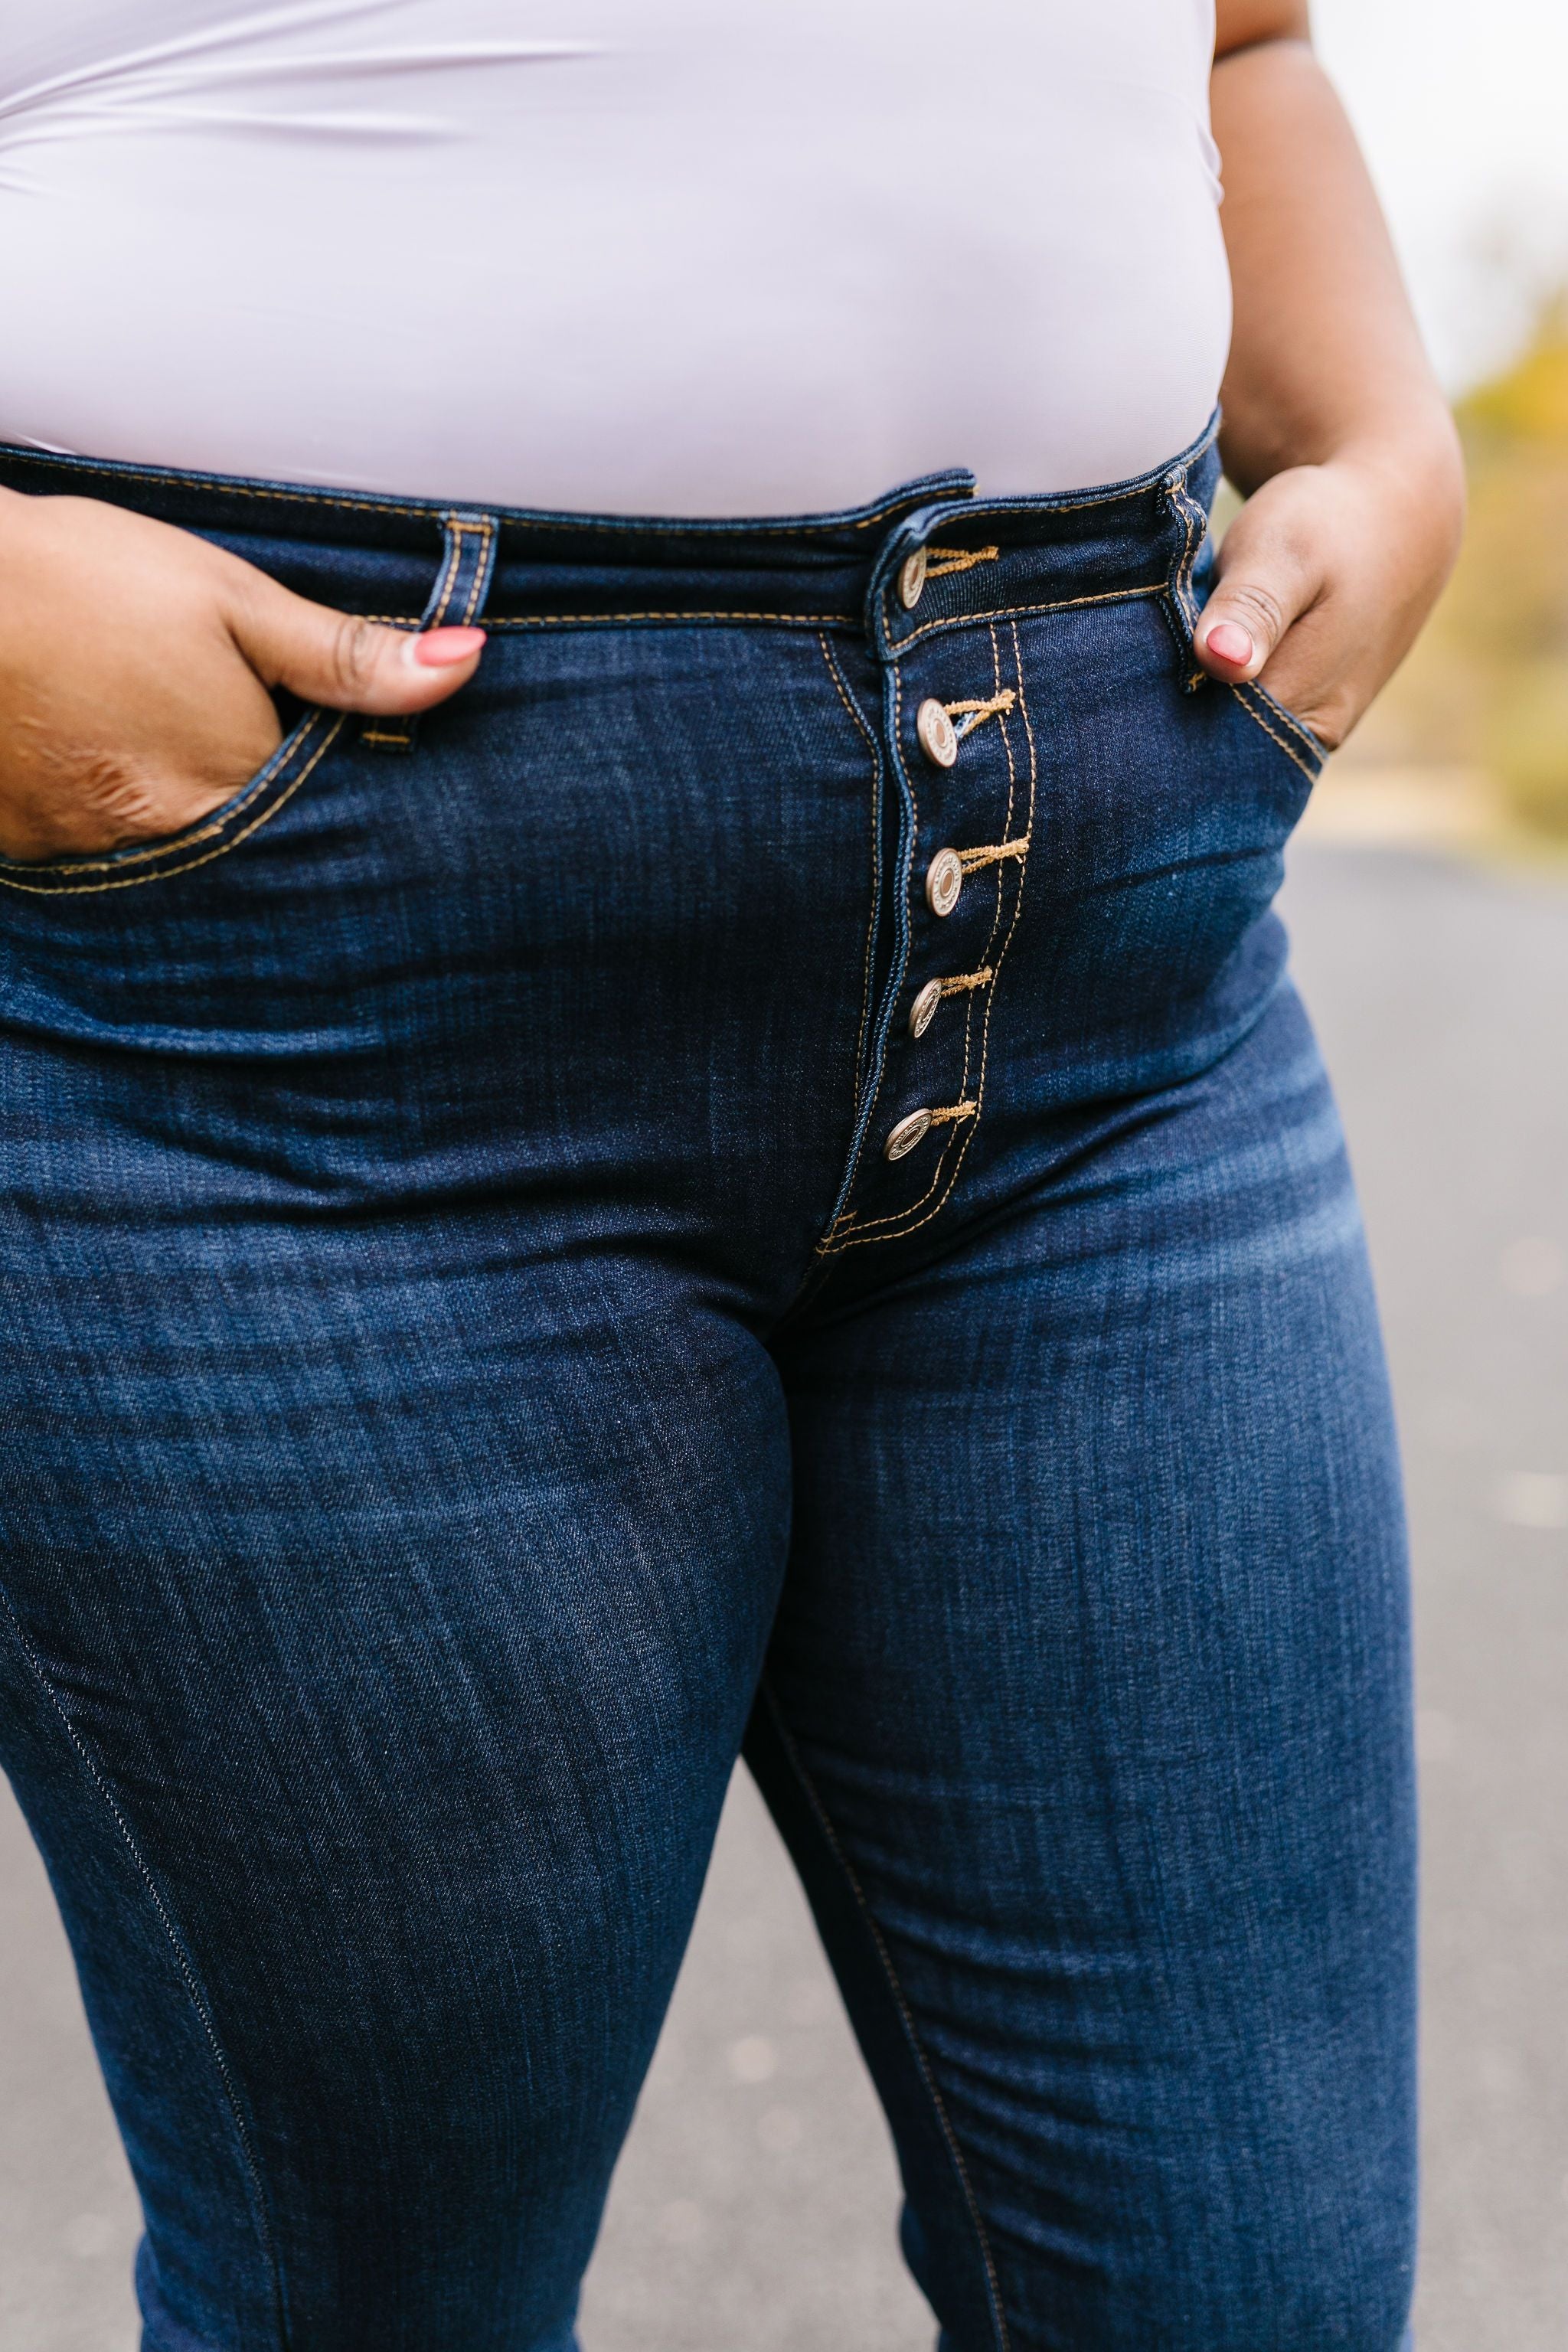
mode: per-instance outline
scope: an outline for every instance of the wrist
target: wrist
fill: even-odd
[[[1387,425],[1349,436],[1323,460],[1324,468],[1388,514],[1392,526],[1412,543],[1424,543],[1446,573],[1458,553],[1465,520],[1466,488],[1462,451],[1454,421],[1446,404],[1434,401],[1425,415],[1403,414],[1392,430]]]

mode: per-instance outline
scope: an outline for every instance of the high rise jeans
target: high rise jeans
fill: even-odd
[[[159,844],[1,871],[0,1748],[53,1879],[147,2220],[138,2273],[148,2352],[568,2352],[579,2281],[687,1936],[729,1775],[742,1748],[794,1855],[898,2144],[908,2256],[952,2352],[1396,2352],[1413,2262],[1413,1832],[1402,1508],[1379,1335],[1340,1126],[1270,904],[1320,749],[1267,693],[1201,681],[1191,656],[1215,462],[1209,443],[1104,494],[983,502],[958,474],[799,525],[660,524],[489,512],[6,453],[0,479],[111,499],[206,533],[310,596],[408,625],[481,616],[491,635],[474,683],[416,724],[290,709],[283,748],[227,806]]]

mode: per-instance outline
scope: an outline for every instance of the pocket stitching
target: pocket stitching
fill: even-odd
[[[309,759],[291,775],[289,770],[308,745],[312,731],[328,715],[318,709],[304,718],[239,796],[208,819],[198,820],[197,828],[142,849],[133,849],[95,860],[59,860],[35,865],[0,859],[0,885],[35,896],[87,895],[140,886],[194,869],[228,853],[266,824],[306,782],[342,730],[346,714],[336,712]],[[185,854],[230,826],[270,787],[278,788],[257,815],[198,856]],[[64,877],[81,872],[113,872],[119,878],[77,883],[62,878],[35,881],[23,876]],[[121,869],[131,863],[143,863],[146,870],[125,876]]]
[[[1315,783],[1326,756],[1326,748],[1317,741],[1268,691],[1250,680],[1233,685],[1230,689],[1239,708],[1268,736],[1309,781]],[[1304,758],[1289,739],[1272,724],[1265,710],[1276,712],[1303,741],[1312,745],[1311,758]]]

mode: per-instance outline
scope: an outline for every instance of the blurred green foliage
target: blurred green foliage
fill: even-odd
[[[1468,395],[1458,407],[1470,478],[1470,520],[1459,564],[1423,639],[1353,740],[1358,761],[1467,767],[1484,770],[1503,803],[1502,814],[1536,831],[1568,838],[1568,304],[1559,302],[1547,313],[1531,346],[1512,368]]]

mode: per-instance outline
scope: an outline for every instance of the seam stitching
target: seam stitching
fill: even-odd
[[[858,1875],[786,1724],[771,1682],[765,1676],[761,1684],[763,1697],[784,1750],[833,1858],[837,1863],[868,1930],[889,1989],[893,1997],[911,2053],[928,2094],[960,2186],[984,2269],[999,2352],[1009,2352],[1010,2341],[997,2272],[979,2205],[957,2136],[882,1931]]]
[[[864,1159],[866,1139],[870,1135],[886,1074],[887,1063],[886,1046],[896,1001],[889,973],[889,1019],[884,1034],[884,1048],[877,1069],[876,1083],[862,1120],[858,1123],[858,1136],[842,1191],[847,1204],[816,1245],[819,1255],[832,1255],[832,1236],[858,1216],[851,1196]],[[909,795],[909,858],[900,858],[897,884],[906,908],[913,858],[919,837],[919,803],[914,778],[907,764],[900,763],[900,771]],[[891,730],[892,756],[897,760],[901,723],[901,670],[896,664],[891,666],[893,708]],[[908,944],[906,940],[903,968],[897,975],[900,988],[908,961]]]
[[[11,448],[4,450],[5,459],[33,464],[39,469],[61,464],[71,478],[121,483],[131,481],[168,485],[213,496],[321,506],[349,511],[440,520],[440,510],[432,505],[405,503],[388,499],[353,499],[300,486],[279,487],[237,481],[227,477],[120,465],[83,465],[48,452]],[[569,533],[585,530],[627,536],[680,537],[693,532],[700,543],[721,545],[736,537],[802,538],[821,535],[824,522],[815,519],[794,523],[745,522],[704,531],[700,518],[598,519],[566,513],[544,516],[509,512],[502,519],[506,529]],[[861,515],[851,514],[838,523],[828,518],[828,528],[866,530],[889,519],[920,511],[903,492]],[[955,485],[945,492],[953,499],[965,495]],[[1140,491],[1121,495],[1147,495],[1147,485]]]
[[[62,883],[43,887],[17,880],[12,873],[0,871],[0,885],[37,896],[89,895],[145,885],[190,871],[227,854],[270,820],[308,779],[342,730],[348,714],[337,713],[325,736],[303,767],[283,784],[287,766],[269,780],[282,786],[248,824],[200,856],[189,857],[174,847],[144,853],[147,856],[166,856],[171,863],[122,879],[79,885]],[[268,779],[263,775],[241,805],[249,806]],[[302,734],[295,751],[301,750],[309,736]]]
[[[853,1233],[836,1246],[844,1251],[866,1242],[896,1241],[921,1228],[938,1214],[955,1187],[964,1159],[982,1116],[988,1056],[989,1030],[997,992],[993,987],[985,995],[974,1118],[964,1129],[946,1189],[924,1216],[891,1234]],[[1016,623],[1012,627],[1016,675],[1018,682],[1018,709],[1025,727],[1029,754],[1029,768],[1027,828],[1032,829],[1037,779],[1037,751],[1028,711]],[[995,960],[994,978],[998,973],[1016,929],[1021,911],[1026,861],[1020,861],[1018,887],[1007,931]],[[1010,781],[1008,812],[1011,817],[1015,768],[1005,717],[1000,722],[1008,761]],[[997,910],[993,922],[993,940],[1001,912],[1002,884],[999,873]],[[965,1076],[967,1079],[969,1026],[966,1013]]]
[[[318,709],[300,720],[227,808],[224,823],[241,814],[303,747],[323,715]],[[18,861],[0,860],[0,879],[6,879],[10,872],[47,874],[57,872],[119,870],[131,864],[150,862],[167,853],[167,844],[157,844],[92,859],[58,859],[25,866]],[[196,820],[201,829],[191,834],[192,842],[216,837],[222,824]]]
[[[1321,763],[1310,764],[1288,738],[1274,726],[1244,690],[1251,681],[1243,681],[1231,689],[1236,693],[1240,707],[1276,743],[1292,763],[1312,782],[1316,782]]]
[[[871,815],[873,866],[875,869],[881,797],[882,766],[880,749],[872,731],[852,698],[826,635],[819,634],[817,641],[837,696],[869,751],[872,766]],[[866,1036],[868,1017],[873,945],[879,895],[875,887],[871,889],[863,961],[862,1003],[857,1044],[854,1090],[858,1100],[862,1078]]]
[[[934,1195],[942,1181],[949,1146],[945,1141],[932,1168],[925,1192],[901,1208],[865,1221],[846,1247],[863,1242],[895,1241],[935,1216],[952,1192],[973,1128],[964,1133],[945,1189],[924,1218],[917,1214]],[[960,1098],[966,1098],[973,1050],[973,995],[965,1005],[963,1069],[959,1087]],[[1016,773],[1011,749],[1006,740],[1005,714],[1000,717],[1010,779],[1003,830],[1011,824],[1016,789]],[[988,959],[995,941],[1002,908],[1003,881],[999,872],[997,898],[984,953]],[[994,690],[1001,691],[1000,652],[994,625],[989,632],[992,646]],[[984,1042],[981,1081],[976,1095],[984,1098]],[[982,1100],[975,1099],[973,1115],[978,1119]],[[986,1000],[985,1027],[988,1031],[991,999]],[[888,1225],[897,1229],[890,1232],[880,1230]],[[931,1124],[941,1123],[934,1113]]]
[[[929,635],[979,624],[1005,621],[1079,608],[1156,596],[1167,593],[1165,580],[1145,585],[1142,584],[1078,597],[1017,604],[991,611],[962,613],[931,620],[903,635],[890,640],[893,652],[899,655]]]
[[[256,2226],[272,2291],[279,2344],[288,2343],[281,2278],[258,2165],[234,2079],[200,1985],[172,1916],[130,1825],[53,1683],[8,1595],[0,1591],[0,1602],[29,1670],[60,1723],[87,1775],[115,1825],[152,1902],[204,2032],[228,2105],[254,2200]]]

